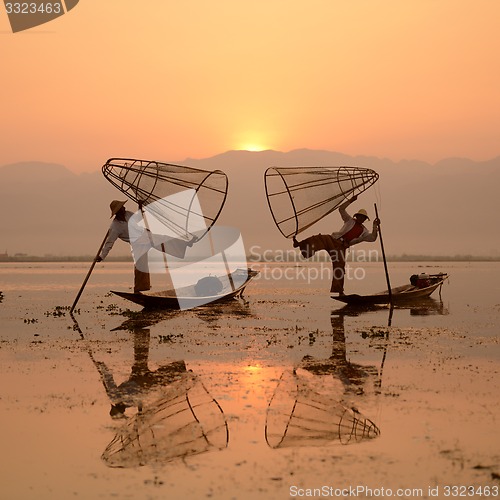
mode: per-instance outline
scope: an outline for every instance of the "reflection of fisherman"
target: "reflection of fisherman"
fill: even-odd
[[[105,363],[97,361],[95,363],[111,403],[110,415],[114,418],[124,417],[125,409],[134,406],[140,407],[148,394],[174,382],[187,372],[185,362],[181,360],[172,362],[153,371],[149,369],[148,363],[149,345],[149,330],[136,331],[134,337],[134,361],[129,378],[117,386],[112,374]]]
[[[376,382],[378,371],[375,366],[364,366],[347,361],[346,345],[343,316],[336,317],[332,316],[333,343],[331,357],[324,359],[317,359],[311,356],[305,356],[293,372],[284,372],[270,402],[267,410],[265,435],[268,445],[273,448],[305,446],[323,446],[338,442],[345,445],[356,443],[375,438],[381,434],[376,424],[357,410],[358,404],[366,403],[368,394],[371,390],[371,382]]]
[[[346,393],[363,394],[364,392],[363,385],[367,383],[370,379],[378,376],[378,369],[374,366],[365,366],[354,363],[348,360],[346,345],[344,322],[344,315],[341,314],[337,316],[332,314],[331,318],[332,334],[332,353],[328,359],[316,359],[310,356],[305,356],[302,360],[300,367],[316,375],[332,375],[337,379],[341,381]]]
[[[138,221],[130,220],[135,214],[129,211],[126,211],[124,206],[126,201],[113,200],[110,205],[111,213],[114,218],[110,226],[108,235],[101,252],[96,261],[99,262],[105,259],[117,239],[120,239],[131,244],[135,264],[134,285],[134,291],[135,293],[151,289],[148,264],[147,253],[149,249],[154,248],[179,258],[183,258],[186,251],[186,247],[191,246],[195,242],[196,238],[188,242],[183,240],[170,237],[155,235],[138,225]],[[130,234],[130,228],[131,224],[134,235]]]
[[[294,247],[299,247],[304,258],[311,258],[318,250],[326,250],[329,254],[332,262],[333,270],[331,292],[343,295],[345,268],[345,252],[347,248],[353,245],[364,241],[369,242],[374,242],[377,238],[380,220],[378,218],[374,220],[371,233],[363,224],[369,218],[366,210],[362,209],[351,216],[346,212],[346,208],[357,199],[357,195],[339,206],[339,212],[344,222],[344,224],[340,230],[329,235],[320,234],[312,236],[300,242],[293,238]]]
[[[161,366],[153,371],[148,368],[148,356],[150,333],[148,329],[134,331],[134,362],[129,379],[116,386],[113,376],[104,363],[92,359],[98,370],[112,404],[110,414],[113,419],[131,417],[117,429],[116,435],[106,448],[101,457],[109,467],[133,467],[165,463],[178,458],[184,459],[189,456],[227,447],[229,435],[226,421],[221,407],[191,370],[187,370],[184,361],[180,360]],[[129,415],[124,415],[128,407],[136,407],[137,411]]]

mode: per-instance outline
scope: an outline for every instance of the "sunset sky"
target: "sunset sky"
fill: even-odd
[[[206,0],[178,1],[162,0],[82,0],[72,11],[50,23],[13,35],[2,3],[0,14],[1,76],[1,132],[0,165],[19,161],[36,160],[60,163],[76,172],[97,170],[106,158],[118,155],[169,161],[208,157],[232,149],[271,149],[287,151],[299,148],[324,149],[354,155],[371,155],[398,160],[406,158],[434,162],[447,157],[463,156],[476,160],[488,160],[500,154],[500,0]]]

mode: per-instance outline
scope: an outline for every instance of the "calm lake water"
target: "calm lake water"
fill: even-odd
[[[432,298],[391,312],[384,306],[366,311],[347,309],[329,297],[329,267],[320,263],[252,265],[262,273],[248,286],[244,299],[180,312],[141,312],[141,308],[110,294],[109,290],[129,290],[133,279],[130,263],[107,263],[97,266],[81,298],[74,319],[67,314],[88,269],[89,263],[1,263],[0,273],[0,359],[1,393],[0,434],[3,447],[0,469],[2,499],[69,498],[294,498],[324,487],[335,497],[347,488],[358,488],[359,497],[370,497],[369,488],[403,498],[445,498],[447,486],[486,487],[498,492],[500,468],[499,396],[500,263],[389,263],[392,287],[407,283],[411,274],[447,272],[450,278]],[[363,294],[384,290],[386,284],[382,263],[349,264],[352,279],[346,283],[346,292]],[[161,277],[153,276],[153,285],[161,283]]]

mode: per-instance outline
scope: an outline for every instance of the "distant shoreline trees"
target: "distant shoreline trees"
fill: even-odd
[[[388,255],[387,260],[393,262],[500,262],[500,256],[450,255],[425,255],[404,254],[400,255]],[[93,262],[94,256],[54,256],[50,255],[38,256],[33,256],[25,254],[18,254],[11,256],[3,254],[0,259],[0,263],[45,262]],[[301,263],[311,262],[311,260],[302,259],[300,256],[295,256],[279,254],[275,255],[270,254],[266,254],[265,258],[258,258],[255,254],[247,255],[248,264],[265,262],[282,263],[302,262]],[[382,260],[381,256],[374,258],[367,259],[359,256],[352,258],[348,258],[348,262],[357,262],[361,263],[372,262],[378,262]],[[107,261],[112,262],[133,262],[132,256],[108,256]],[[329,262],[329,258],[327,254],[321,255],[314,259],[315,262]]]

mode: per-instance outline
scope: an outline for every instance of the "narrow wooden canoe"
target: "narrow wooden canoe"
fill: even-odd
[[[149,293],[150,292],[139,293],[112,291],[111,292],[120,297],[149,309],[186,309],[195,307],[209,303],[216,303],[236,298],[242,295],[247,285],[259,272],[248,269],[248,273],[232,273],[234,288],[226,283],[221,291],[215,295],[209,295],[199,296],[195,288],[196,285],[191,285],[175,290],[168,290]],[[241,279],[237,278],[241,275]]]
[[[410,284],[397,287],[391,289],[393,304],[407,303],[412,301],[430,296],[437,288],[441,287],[444,282],[449,276],[444,273],[429,277],[430,285],[421,287]],[[355,294],[336,296],[331,296],[336,300],[351,305],[382,304],[390,304],[390,299],[388,291],[384,291],[369,295],[359,295]]]

